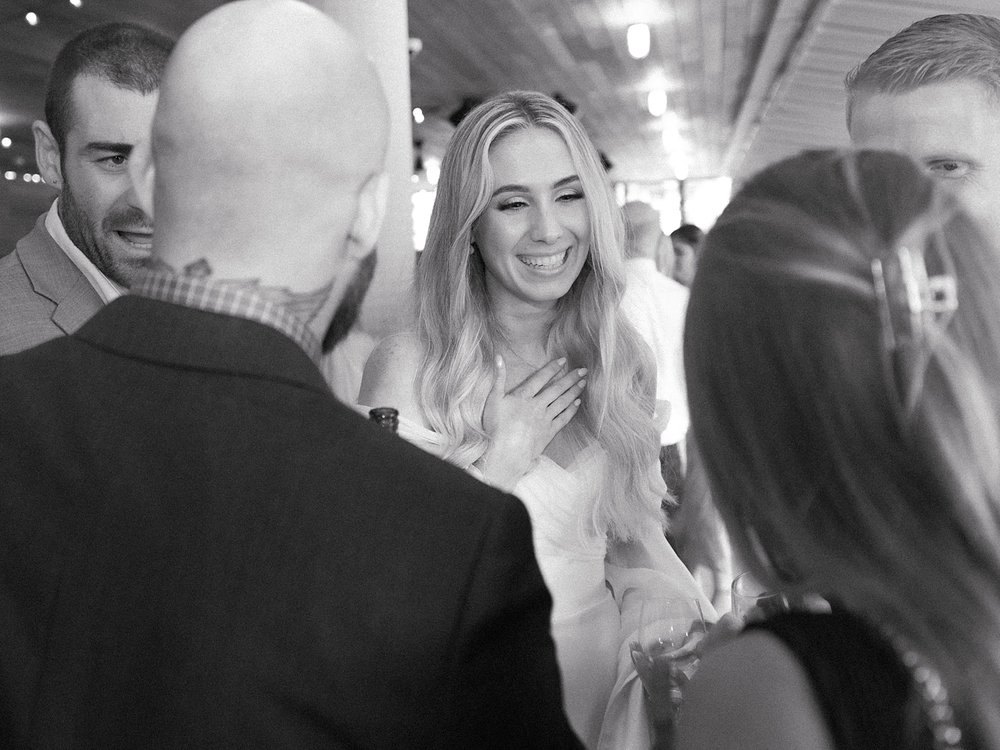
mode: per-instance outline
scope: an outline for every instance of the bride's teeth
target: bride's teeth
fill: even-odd
[[[524,264],[534,268],[554,268],[559,266],[564,262],[567,253],[566,251],[554,255],[539,257],[517,256]]]

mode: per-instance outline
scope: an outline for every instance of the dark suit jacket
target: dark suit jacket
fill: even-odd
[[[75,331],[104,305],[101,298],[86,278],[58,245],[45,228],[46,214],[41,214],[33,229],[18,242],[14,252],[0,258],[0,355],[21,351],[43,342]]]
[[[576,744],[562,712],[559,678],[549,628],[551,600],[534,561],[529,521],[524,506],[372,425],[334,399],[316,367],[288,337],[254,322],[127,295],[107,306],[78,332],[0,361],[0,747],[372,747],[562,747]]]

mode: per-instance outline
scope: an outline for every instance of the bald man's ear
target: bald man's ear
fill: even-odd
[[[153,219],[153,190],[155,175],[155,168],[152,157],[150,144],[148,140],[135,143],[129,155],[129,173],[136,196],[139,208],[149,217]]]
[[[359,193],[357,209],[349,236],[355,241],[350,251],[359,259],[367,255],[377,241],[386,211],[389,185],[388,174],[379,173],[369,177],[362,186]]]

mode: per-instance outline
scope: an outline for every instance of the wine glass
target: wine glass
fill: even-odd
[[[788,609],[788,599],[778,591],[771,591],[749,572],[743,572],[733,580],[731,588],[731,613],[741,625],[745,625],[753,611],[755,615],[767,616]]]
[[[654,738],[654,748],[672,746],[674,720],[683,696],[683,689],[695,671],[700,655],[699,644],[707,629],[700,601],[695,598],[681,598],[647,593],[643,598],[640,613],[640,621],[635,640],[630,643],[631,656],[648,698],[647,702]]]

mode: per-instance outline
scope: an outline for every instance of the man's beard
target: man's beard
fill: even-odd
[[[150,228],[150,221],[140,209],[130,206],[120,211],[107,214],[96,227],[92,218],[75,200],[68,185],[64,183],[60,196],[59,216],[69,239],[105,276],[123,287],[128,287],[138,266],[136,262],[115,252],[111,245],[111,237],[115,228],[125,227]]]
[[[347,288],[344,295],[335,312],[322,342],[322,353],[329,353],[347,334],[355,322],[375,270],[377,258],[377,251],[373,248],[371,252],[361,260],[353,278]]]

